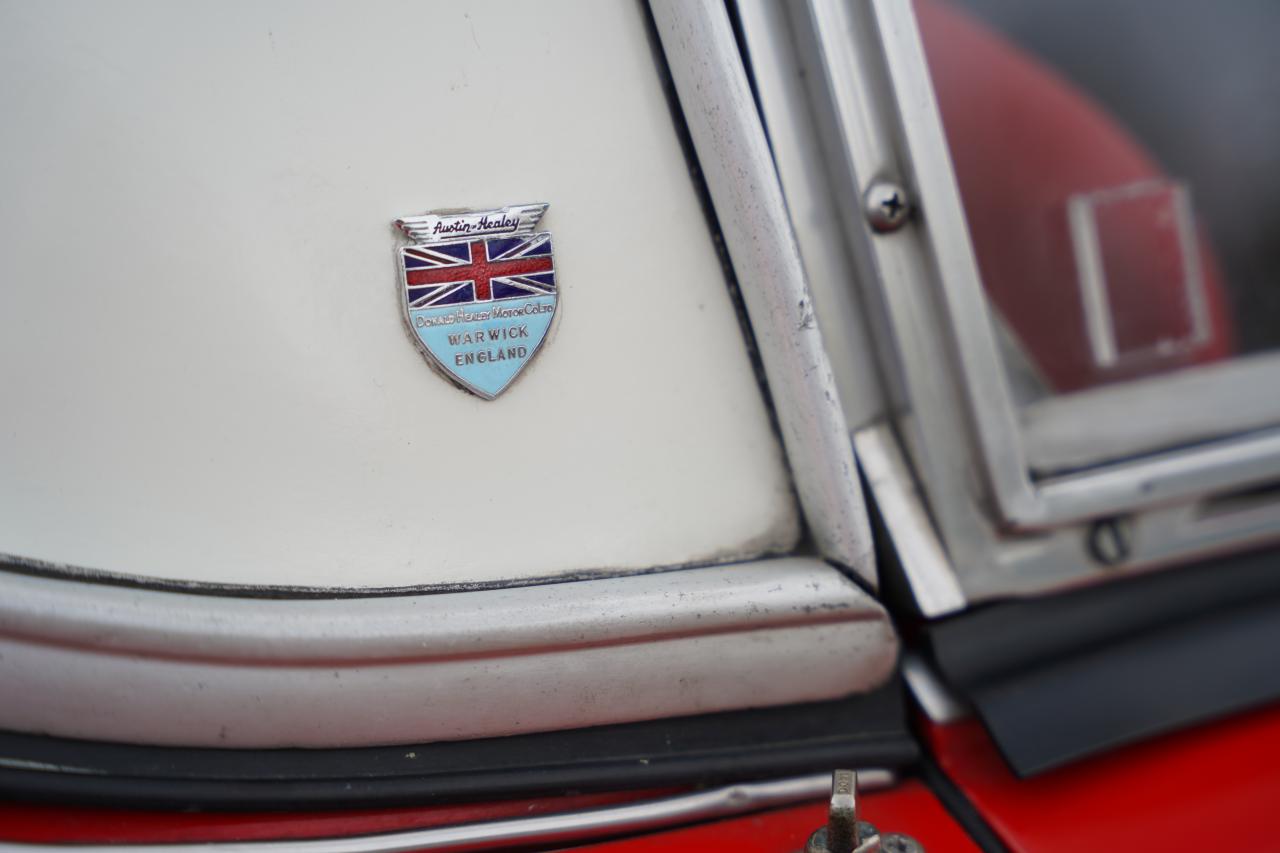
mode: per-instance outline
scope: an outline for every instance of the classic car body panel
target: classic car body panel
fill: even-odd
[[[144,2],[110,7],[91,3],[9,4],[3,27],[5,140],[0,309],[0,473],[0,553],[89,569],[182,582],[337,588],[457,586],[742,559],[790,550],[800,532],[792,487],[661,83],[640,5],[465,4],[297,5],[286,2],[219,7]],[[497,404],[458,392],[427,368],[402,327],[392,219],[429,208],[541,201],[552,203],[542,225],[555,234],[562,305],[543,352]]]

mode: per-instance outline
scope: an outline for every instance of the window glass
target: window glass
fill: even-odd
[[[1191,0],[918,0],[919,21],[982,277],[1020,399],[1067,392],[1280,348],[1280,59],[1280,5],[1269,0],[1243,0],[1222,4]]]

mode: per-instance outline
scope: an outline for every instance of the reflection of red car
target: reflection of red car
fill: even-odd
[[[1072,390],[1147,372],[1153,365],[1141,362],[1108,372],[1091,357],[1067,215],[1069,198],[1099,190],[1139,186],[1166,178],[1149,153],[1093,101],[1040,62],[948,5],[930,2],[919,6],[921,26],[969,223],[988,294],[1055,389]],[[1180,247],[1175,239],[1146,237],[1150,221],[1136,205],[1128,223],[1114,220],[1107,225],[1135,229],[1130,235],[1112,237],[1111,265],[1129,267],[1108,294],[1113,312],[1122,326],[1117,333],[1135,350],[1159,340],[1186,338],[1190,335],[1187,300],[1181,292]],[[1194,348],[1163,356],[1157,369],[1168,370],[1196,362],[1223,358],[1233,350],[1230,321],[1214,256],[1207,243],[1198,246],[1209,331]]]
[[[605,566],[565,564],[468,579],[467,549],[445,552],[449,583],[374,583],[358,573],[401,571],[339,554],[316,584],[70,568],[47,553],[5,559],[0,575],[0,852],[66,845],[319,851],[543,849],[797,851],[828,821],[832,770],[859,769],[858,817],[879,829],[883,851],[1194,849],[1220,841],[1248,850],[1272,849],[1271,805],[1280,801],[1280,682],[1273,664],[1280,588],[1264,546],[1279,534],[1267,388],[1254,388],[1241,422],[1202,409],[1242,403],[1231,390],[1185,401],[1195,433],[1113,434],[1155,394],[1147,379],[1211,383],[1244,352],[1233,266],[1142,140],[1066,74],[952,4],[735,3],[654,0],[646,17],[615,9],[523,12],[519,57],[485,45],[510,36],[479,4],[440,25],[464,59],[446,69],[430,51],[411,58],[462,125],[490,146],[492,103],[512,110],[508,63],[559,82],[530,92],[579,122],[537,129],[556,162],[467,168],[427,155],[410,188],[457,182],[488,198],[523,180],[552,197],[564,308],[535,372],[502,402],[471,400],[392,347],[367,356],[389,286],[347,303],[353,284],[307,266],[301,310],[311,323],[344,322],[342,370],[289,383],[274,376],[332,351],[285,335],[261,396],[278,419],[314,411],[317,433],[372,435],[366,467],[400,411],[377,377],[406,378],[431,408],[430,452],[466,466],[428,468],[407,512],[376,517],[378,535],[468,539],[518,563],[503,516],[547,519],[524,533],[580,543]],[[330,98],[357,112],[373,90],[314,92],[303,69],[328,67],[333,20],[284,10],[286,30],[209,26],[210,67],[282,63],[289,98],[262,115],[264,142],[236,156],[338,144],[360,176],[334,192],[335,175],[258,174],[282,210],[339,220],[374,183],[380,148],[355,115],[320,142],[271,137],[271,116],[331,113]],[[70,122],[116,130],[125,113],[95,116],[77,96],[113,65],[19,44],[20,74],[63,84]],[[261,455],[258,487],[238,490],[257,511],[288,517],[282,496],[323,516],[324,501],[280,477],[327,461],[300,435],[298,449]],[[576,102],[582,91],[630,97],[636,150],[612,152],[606,174],[585,157],[611,106]],[[1085,435],[1054,458],[1043,425],[1098,388]],[[523,487],[547,474],[588,471],[599,493],[555,493],[531,507]],[[294,324],[268,294],[246,310],[245,347]],[[374,282],[363,221],[323,248]],[[52,385],[12,383],[34,424],[59,425]],[[75,544],[146,561],[167,544],[119,546],[115,528]],[[871,186],[887,187],[911,215],[866,224]],[[402,63],[365,38],[357,16],[341,36],[365,62]],[[257,86],[208,93],[208,112],[259,103]],[[347,403],[370,359],[380,415]],[[694,323],[708,349],[675,349],[669,312]],[[62,483],[16,449],[13,482]],[[694,289],[720,258],[734,301]],[[243,238],[246,277],[272,247],[226,226],[223,236]],[[3,504],[72,506],[54,485]],[[433,514],[462,492],[471,502],[454,531]],[[42,30],[37,9],[15,11],[11,29],[34,41]],[[126,93],[179,112],[162,80]],[[627,253],[659,256],[661,277],[620,265]],[[673,132],[640,138],[665,115],[657,80],[668,88]],[[577,364],[598,384],[587,393],[553,373]],[[58,176],[12,174],[24,189],[58,190]],[[574,440],[540,444],[552,423],[577,422]],[[569,501],[621,509],[576,523]],[[386,495],[355,493],[347,509],[359,518]],[[587,286],[596,268],[615,270],[617,291]],[[261,390],[251,372],[216,373],[207,376]],[[570,25],[581,53],[552,62]],[[14,419],[13,447],[32,448],[28,421]],[[636,223],[612,251],[614,217]],[[723,521],[714,549],[692,535]],[[405,111],[439,107],[411,90]],[[379,472],[373,492],[391,491],[395,473]],[[138,340],[170,339],[140,321]],[[646,468],[674,491],[650,490]]]

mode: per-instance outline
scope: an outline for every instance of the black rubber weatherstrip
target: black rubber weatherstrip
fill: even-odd
[[[293,809],[412,804],[684,785],[713,785],[737,781],[827,771],[836,766],[903,768],[918,759],[918,748],[906,726],[901,683],[897,678],[873,693],[836,701],[500,738],[389,747],[322,750],[236,750],[130,746],[0,732],[0,797],[138,807],[224,809]]]
[[[1016,678],[983,685],[972,691],[972,700],[1006,759],[1021,775],[1032,775],[1099,751],[1280,699],[1280,600],[1275,599],[1218,612],[1114,643],[1110,647],[1059,660]]]
[[[935,661],[947,681],[973,705],[1011,767],[1020,776],[1033,775],[1107,749],[1280,699],[1280,554],[1273,550],[1166,571],[1032,601],[1000,604],[923,627]]]

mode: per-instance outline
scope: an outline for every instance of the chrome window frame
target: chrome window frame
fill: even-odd
[[[1048,397],[1023,405],[1018,412],[1029,467],[1037,478],[1092,467],[1127,456],[1264,429],[1280,423],[1280,394],[1257,395],[1256,388],[1280,388],[1280,353],[1268,352],[1234,357],[1230,360],[1185,368],[1170,373]],[[1102,416],[1123,400],[1126,407],[1125,421],[1103,420]],[[1186,400],[1195,400],[1195,408],[1187,408]],[[1087,440],[1081,440],[1082,430],[1089,430]],[[1106,426],[1102,431],[1094,428],[1101,422]]]
[[[840,212],[855,279],[861,290],[861,313],[839,306],[845,317],[870,329],[877,341],[885,405],[878,420],[849,418],[865,473],[873,456],[886,471],[895,467],[876,453],[903,446],[902,470],[917,478],[934,531],[913,524],[892,533],[899,541],[927,532],[942,541],[951,563],[949,570],[930,558],[914,568],[938,582],[925,611],[950,612],[980,598],[1035,592],[1113,574],[1116,568],[1141,570],[1280,536],[1280,509],[1263,502],[1236,512],[1209,512],[1203,499],[1280,479],[1280,405],[1256,401],[1216,428],[1209,418],[1188,419],[1181,429],[1164,429],[1155,448],[1133,429],[1101,437],[1095,449],[1083,454],[1052,431],[1053,417],[1088,418],[1112,395],[1150,388],[1152,427],[1187,387],[1213,385],[1213,374],[1236,376],[1228,386],[1218,382],[1216,400],[1280,367],[1280,359],[1263,358],[1243,367],[1229,363],[1160,380],[1058,397],[1019,410],[1002,360],[997,321],[985,298],[912,5],[905,0],[800,0],[780,10],[761,0],[738,0],[747,49],[775,63],[754,63],[767,122],[787,117],[769,98],[779,76],[798,75],[807,81],[813,132],[825,153],[829,181],[821,188],[788,167],[787,139],[770,133],[792,216],[815,194],[829,193]],[[892,233],[873,233],[863,218],[862,194],[877,179],[903,184],[917,212],[908,225]],[[1100,565],[1093,553],[1094,521],[1125,516],[1129,548],[1118,565]],[[1067,453],[1077,466],[1044,465]],[[819,311],[824,311],[821,282],[813,283]],[[1177,447],[1190,439],[1204,442],[1195,448]]]

